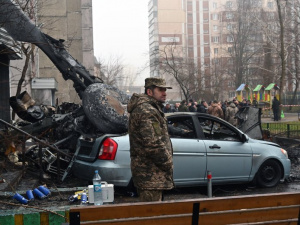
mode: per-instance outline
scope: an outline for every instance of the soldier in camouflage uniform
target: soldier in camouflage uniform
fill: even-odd
[[[131,158],[131,168],[134,185],[136,186],[141,201],[162,201],[162,191],[174,188],[173,179],[173,161],[172,156],[173,152],[171,143],[168,132],[167,121],[162,110],[166,97],[166,89],[171,89],[171,87],[166,87],[165,79],[155,78],[147,78],[145,81],[145,94],[133,94],[133,95],[128,104],[128,112],[130,113],[129,122],[130,154]]]

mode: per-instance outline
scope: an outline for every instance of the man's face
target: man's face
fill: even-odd
[[[166,88],[155,87],[153,90],[153,91],[149,89],[147,89],[147,94],[152,97],[158,101],[162,103],[165,103],[166,99]]]

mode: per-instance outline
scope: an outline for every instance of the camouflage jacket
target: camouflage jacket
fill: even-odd
[[[133,94],[133,95],[128,104],[127,110],[130,114],[128,127],[130,142],[131,170],[134,184],[138,189],[159,190],[173,189],[173,161],[172,157],[173,151],[167,128],[167,121],[162,110],[162,105],[153,98],[144,94]]]
[[[234,103],[233,102],[226,108],[225,119],[225,120],[232,124],[232,125],[237,126],[237,118],[235,118],[235,116],[238,111],[238,109]]]

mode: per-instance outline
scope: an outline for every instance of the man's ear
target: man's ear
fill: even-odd
[[[152,96],[153,94],[152,90],[151,89],[147,89],[147,95]]]

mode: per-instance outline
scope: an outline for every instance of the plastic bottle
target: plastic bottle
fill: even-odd
[[[95,170],[95,174],[93,180],[94,196],[94,205],[103,205],[102,193],[101,182],[101,178],[98,172],[98,170]]]
[[[87,204],[87,194],[85,188],[83,192],[81,195],[81,204]]]

